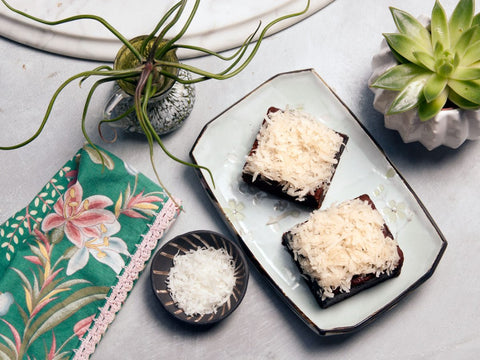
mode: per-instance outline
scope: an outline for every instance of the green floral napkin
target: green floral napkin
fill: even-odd
[[[82,149],[51,179],[26,208],[20,211],[0,226],[0,359],[88,359],[125,300],[160,239],[179,213],[178,202],[171,199],[161,187],[135,171],[117,157],[101,149],[104,161],[93,148],[87,145]]]

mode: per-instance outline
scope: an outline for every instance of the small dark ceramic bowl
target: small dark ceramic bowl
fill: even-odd
[[[240,247],[233,242],[222,235],[211,231],[195,231],[180,235],[169,241],[162,246],[153,257],[150,273],[153,290],[155,294],[163,306],[171,315],[180,320],[187,323],[199,325],[204,325],[213,324],[229,316],[238,306],[242,300],[246,292],[248,283],[249,273],[246,259]],[[235,264],[235,275],[236,281],[231,295],[228,301],[218,308],[215,313],[201,315],[187,316],[182,309],[177,306],[172,299],[168,290],[166,281],[171,267],[173,266],[173,258],[178,253],[182,254],[203,247],[212,247],[216,249],[223,248],[232,256]]]

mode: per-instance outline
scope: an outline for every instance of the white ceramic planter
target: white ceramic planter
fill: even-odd
[[[429,151],[442,145],[452,148],[457,148],[467,140],[476,140],[480,138],[480,110],[467,110],[453,109],[443,110],[435,117],[425,122],[421,122],[415,109],[403,113],[392,115],[385,115],[397,93],[398,92],[375,88],[370,88],[375,94],[373,106],[376,110],[384,114],[385,127],[389,129],[397,130],[400,134],[404,142],[408,143],[417,141],[422,143]],[[368,83],[370,85],[384,72],[398,63],[392,54],[385,40],[383,40],[381,46],[380,52],[373,57],[372,64],[373,72]]]

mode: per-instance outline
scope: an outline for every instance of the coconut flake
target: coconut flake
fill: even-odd
[[[315,210],[307,221],[291,229],[292,237],[290,244],[296,260],[298,260],[305,273],[314,278],[323,289],[323,299],[334,296],[333,292],[337,287],[343,292],[350,292],[352,276],[359,275],[374,274],[378,276],[383,273],[391,273],[398,265],[400,258],[397,250],[398,244],[396,240],[385,236],[382,229],[384,221],[380,213],[376,210],[372,209],[368,202],[358,199],[354,199],[325,210]]]
[[[235,283],[235,265],[232,256],[228,254],[224,248],[216,249],[209,247],[195,250],[191,250],[187,253],[183,254],[177,253],[173,260],[174,265],[170,270],[167,280],[167,287],[173,300],[178,307],[182,309],[187,316],[200,315],[215,313],[219,307],[226,303],[232,294]]]
[[[307,194],[313,194],[316,189],[329,182],[338,161],[336,156],[340,149],[343,142],[342,136],[319,121],[311,115],[303,111],[288,109],[270,113],[265,118],[265,123],[260,130],[257,137],[258,145],[255,151],[247,157],[244,171],[253,175],[254,181],[258,176],[279,182],[283,187],[283,191],[299,200],[303,200]]]

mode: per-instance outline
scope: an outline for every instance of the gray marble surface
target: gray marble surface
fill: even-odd
[[[170,318],[157,302],[151,291],[148,271],[143,274],[92,358],[99,359],[287,359],[294,357],[301,359],[472,359],[480,349],[479,306],[480,234],[480,187],[479,142],[467,142],[458,149],[440,148],[429,152],[419,143],[404,144],[396,132],[384,128],[382,116],[372,108],[373,95],[366,85],[371,72],[371,59],[379,47],[382,33],[396,30],[387,6],[394,6],[416,14],[429,14],[434,1],[398,0],[336,0],[331,5],[305,20],[265,40],[257,56],[245,71],[229,81],[208,81],[197,86],[197,103],[185,126],[164,138],[166,146],[179,157],[186,159],[197,136],[205,124],[257,86],[277,73],[313,67],[366,127],[426,206],[448,241],[449,245],[433,277],[382,317],[360,331],[346,336],[322,338],[313,333],[281,300],[257,270],[252,267],[248,291],[241,305],[230,318],[207,331],[189,329]],[[0,152],[0,223],[26,205],[57,169],[83,145],[84,141],[80,126],[80,119],[89,82],[80,88],[74,83],[60,95],[42,135],[31,144],[19,150]],[[73,74],[96,67],[98,63],[64,57],[43,52],[0,38],[0,144],[5,145],[21,141],[34,132],[40,122],[50,97],[60,83]],[[190,230],[207,229],[230,234],[219,218],[192,169],[173,163],[157,149],[155,155],[162,179],[171,192],[183,200],[185,209],[163,241]],[[93,140],[124,159],[149,176],[153,177],[145,140],[124,134],[113,144],[103,143],[95,130],[111,88],[107,86],[96,94],[88,116],[87,129]],[[211,70],[218,62],[209,56],[187,61]],[[442,4],[450,13],[456,2],[452,0],[443,0]]]

